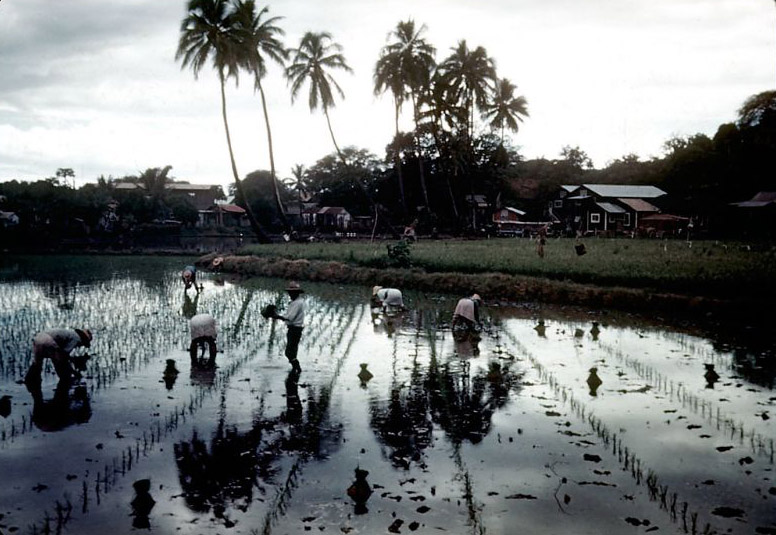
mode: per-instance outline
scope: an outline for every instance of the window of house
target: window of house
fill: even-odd
[[[590,222],[593,223],[600,223],[600,214],[598,213],[591,213],[590,216]]]
[[[562,208],[563,204],[563,201],[561,200],[555,200],[554,203],[554,207],[557,208]]]
[[[624,225],[626,226],[630,226],[631,224],[631,214],[626,212],[624,220]]]

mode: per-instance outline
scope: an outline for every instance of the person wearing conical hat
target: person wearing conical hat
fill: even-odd
[[[47,358],[51,359],[60,380],[70,381],[75,376],[80,374],[73,368],[70,353],[78,347],[89,348],[93,337],[91,332],[87,329],[63,329],[53,329],[37,333],[33,339],[33,361],[25,378],[25,382],[40,382],[43,365],[43,361]]]
[[[372,308],[379,308],[382,312],[390,315],[394,315],[404,309],[403,296],[401,291],[395,288],[386,288],[379,286],[374,286],[372,290],[373,294],[372,301]]]
[[[285,316],[275,313],[273,318],[282,320],[286,323],[287,329],[287,342],[285,353],[295,373],[301,372],[301,367],[297,358],[299,345],[304,326],[304,302],[301,296],[305,292],[296,281],[292,281],[287,284],[286,290],[291,300],[285,312]]]

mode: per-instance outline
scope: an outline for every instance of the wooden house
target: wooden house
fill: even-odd
[[[238,205],[232,204],[214,204],[203,210],[199,210],[199,216],[197,226],[206,228],[211,227],[244,227],[249,226],[246,210]]]
[[[564,185],[549,203],[548,212],[551,219],[562,224],[569,235],[578,232],[585,234],[605,233],[613,235],[621,233],[634,233],[639,225],[639,220],[643,217],[659,213],[660,209],[653,204],[654,200],[665,195],[664,191],[654,186],[644,185],[612,185],[584,184],[582,185]]]

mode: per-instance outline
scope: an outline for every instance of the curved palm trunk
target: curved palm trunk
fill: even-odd
[[[225,84],[223,73],[219,73],[221,93],[222,109],[222,114],[229,152],[231,166],[235,183],[236,190],[243,199],[246,206],[246,211],[251,227],[260,243],[270,243],[271,241],[261,227],[256,219],[249,202],[245,195],[237,170],[233,152],[226,111]]]
[[[331,124],[330,117],[328,113],[328,110],[326,106],[324,106],[323,109],[325,117],[327,122],[327,126],[332,140],[336,151],[340,159],[345,166],[349,168],[349,166],[341,150],[336,141]]]
[[[284,227],[288,231],[290,228],[285,210],[280,197],[280,193],[276,174],[271,130],[269,121],[265,95],[257,74],[256,82],[260,93],[268,140],[270,164],[270,170],[273,183],[273,188],[277,209]]]

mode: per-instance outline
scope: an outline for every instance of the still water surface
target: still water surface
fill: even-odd
[[[371,315],[368,287],[305,284],[307,325],[300,344],[301,377],[294,377],[283,354],[286,327],[261,318],[260,309],[271,302],[285,309],[284,281],[264,279],[236,284],[212,274],[201,274],[204,291],[185,294],[178,275],[188,259],[132,257],[13,257],[0,260],[0,397],[0,441],[0,533],[89,533],[150,531],[157,533],[488,533],[776,533],[776,483],[773,470],[776,405],[772,376],[752,364],[755,355],[746,348],[730,348],[666,325],[622,322],[600,311],[568,315],[541,309],[488,306],[483,312],[486,327],[478,344],[454,342],[448,325],[457,298],[405,292],[409,311],[397,319]],[[21,380],[30,361],[32,335],[45,328],[85,326],[95,333],[88,370],[77,386],[58,389],[53,368],[43,375],[44,400],[36,406]],[[217,369],[192,369],[188,355],[188,318],[198,311],[213,314],[219,325]],[[713,365],[720,380],[707,382],[705,365]]]

